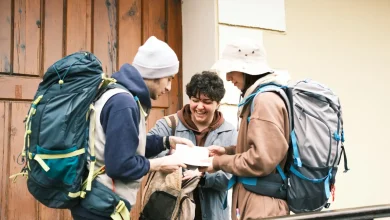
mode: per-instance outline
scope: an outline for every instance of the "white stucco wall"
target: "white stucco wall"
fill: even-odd
[[[191,76],[198,72],[209,69],[214,62],[218,58],[217,35],[217,26],[216,9],[217,5],[214,0],[182,0],[182,19],[183,41],[183,104],[187,104],[189,100],[186,94],[185,89],[186,84],[190,81]]]
[[[220,53],[225,43],[232,38],[240,36],[253,37],[257,40],[263,41],[268,53],[270,65],[274,68],[288,70],[294,80],[309,78],[319,81],[327,85],[339,95],[343,107],[346,138],[346,149],[350,170],[347,174],[342,173],[343,163],[337,176],[336,201],[331,205],[331,209],[363,206],[390,203],[390,194],[388,170],[388,155],[390,155],[390,144],[387,138],[389,132],[390,116],[389,117],[390,100],[387,96],[387,85],[390,80],[390,0],[327,0],[285,0],[285,31],[277,31],[255,27],[246,27],[242,24],[247,18],[248,26],[251,26],[251,14],[241,13],[245,17],[240,19],[240,24],[229,25],[218,20],[219,15],[217,0],[183,0],[183,54],[184,78],[188,80],[195,70],[209,68]],[[224,98],[221,109],[229,121],[236,125],[236,114],[238,98],[238,91],[230,85],[226,84],[228,98]],[[198,29],[192,29],[186,28],[201,22],[205,23]],[[240,5],[247,0],[239,0]],[[192,42],[187,38],[192,35]],[[194,39],[203,39],[198,41]]]

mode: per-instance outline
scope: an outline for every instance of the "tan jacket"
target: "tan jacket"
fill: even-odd
[[[289,128],[288,113],[285,105],[282,99],[276,93],[268,92],[258,95],[254,100],[254,108],[249,123],[247,119],[250,109],[249,107],[244,108],[241,114],[241,122],[238,136],[237,145],[228,149],[227,154],[231,155],[216,156],[213,161],[213,167],[217,170],[222,170],[237,176],[252,177],[265,176],[276,171],[276,167],[279,163],[283,169],[287,157],[289,134]],[[289,211],[286,201],[256,194],[246,190],[241,183],[237,183],[233,188],[232,209],[232,220],[236,219],[236,210],[238,207],[240,214],[240,219],[256,219],[273,216],[288,215]]]

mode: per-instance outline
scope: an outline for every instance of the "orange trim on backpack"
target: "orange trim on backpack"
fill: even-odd
[[[336,188],[334,184],[332,184],[331,187],[332,201],[333,203],[335,199],[335,192]]]
[[[112,179],[112,191],[115,192],[116,192],[114,179]]]

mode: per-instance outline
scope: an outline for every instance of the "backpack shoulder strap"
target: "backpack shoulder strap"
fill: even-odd
[[[166,121],[168,125],[172,130],[171,135],[174,136],[175,136],[176,127],[177,127],[179,120],[177,114],[178,113],[176,113],[169,115],[164,117],[164,118]]]
[[[102,95],[106,92],[111,89],[115,89],[116,88],[121,89],[127,92],[132,95],[137,104],[140,112],[140,115],[145,117],[149,116],[148,115],[147,111],[146,113],[140,102],[138,97],[133,95],[126,87],[120,84],[115,81],[114,81],[110,83],[103,87],[103,85],[99,90],[95,97],[94,102],[101,98]]]
[[[289,115],[289,119],[290,131],[294,130],[293,129],[293,121],[292,104],[292,100],[291,89],[285,86],[283,86],[275,84],[270,84],[262,86],[255,90],[254,95],[251,101],[250,112],[250,116],[249,114],[248,121],[249,121],[251,115],[254,109],[254,100],[258,94],[266,92],[274,92],[278,94],[282,99],[286,106]]]
[[[294,120],[293,107],[292,93],[291,88],[288,87],[275,84],[271,84],[263,86],[256,90],[255,94],[253,97],[250,108],[250,113],[248,117],[248,122],[250,119],[250,117],[254,109],[254,100],[257,95],[261,93],[268,92],[273,92],[279,95],[282,99],[286,106],[288,114],[289,122],[289,128],[290,136],[289,145],[292,146],[295,137],[296,136],[292,137],[293,133]],[[280,165],[277,165],[277,170],[281,176],[284,182],[285,180],[286,182],[286,178]],[[290,151],[291,146],[288,150]]]

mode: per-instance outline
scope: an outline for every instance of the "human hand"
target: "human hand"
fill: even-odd
[[[202,177],[203,175],[204,177],[204,173],[199,171],[198,169],[194,170],[186,170],[183,174],[184,178],[183,176],[182,181],[186,180],[191,179],[196,176]]]
[[[213,145],[208,147],[207,147],[209,151],[209,156],[211,157],[216,156],[220,156],[226,154],[226,149],[223,147],[215,145]]]
[[[207,167],[200,167],[197,169],[201,172],[205,172],[212,173],[216,172],[216,170],[214,170],[213,165],[213,157],[209,157],[206,161],[200,161],[203,162],[211,164]]]
[[[176,171],[177,170],[181,167],[186,168],[186,166],[177,155],[173,154],[173,155],[166,156],[161,158],[153,159],[150,160],[150,170],[155,171],[161,171],[165,173],[171,173]]]
[[[189,139],[173,136],[169,136],[169,140],[171,149],[176,149],[176,144],[181,144],[186,145],[190,147],[194,147],[194,145]]]

